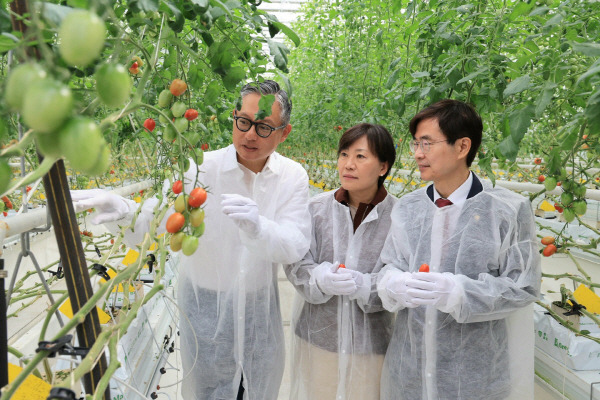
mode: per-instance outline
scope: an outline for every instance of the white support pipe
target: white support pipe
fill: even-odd
[[[0,221],[0,255],[4,239],[6,238],[33,230],[38,227],[46,225],[47,220],[46,207],[39,207],[26,213],[22,213],[16,216]],[[122,187],[116,188],[110,192],[123,196],[126,196],[146,189],[152,186],[152,182],[149,180]]]

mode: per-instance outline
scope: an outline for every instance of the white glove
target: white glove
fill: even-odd
[[[356,285],[356,291],[348,296],[352,300],[362,300],[363,303],[367,303],[369,299],[371,292],[371,275],[367,274],[351,269],[346,269],[346,271],[350,273]]]
[[[96,213],[91,219],[92,224],[101,224],[118,220],[126,216],[130,211],[128,202],[120,196],[101,189],[91,189],[87,190],[71,190],[71,195],[75,212],[80,212],[87,209],[96,208]]]
[[[343,267],[338,269],[339,263],[333,264],[325,262],[320,264],[311,271],[311,279],[314,279],[319,289],[326,295],[349,295],[357,291],[356,284],[351,273],[347,272]]]
[[[257,237],[260,232],[260,223],[257,203],[249,198],[236,194],[222,194],[221,198],[222,198],[221,204],[223,213],[230,217],[237,226],[251,237],[253,238]]]
[[[383,277],[378,283],[378,293],[385,308],[389,311],[396,311],[399,309],[398,305],[405,308],[416,308],[418,305],[412,302],[412,297],[407,292],[408,288],[406,282],[412,279],[412,273],[395,270],[388,270]]]
[[[408,288],[408,293],[412,298],[412,303],[420,305],[432,305],[439,309],[444,310],[455,305],[457,300],[456,295],[459,293],[453,293],[456,285],[455,280],[455,275],[450,273],[428,272],[418,272],[413,274],[412,278],[405,283]]]

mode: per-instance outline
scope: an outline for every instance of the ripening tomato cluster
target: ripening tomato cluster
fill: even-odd
[[[545,246],[547,246],[543,249],[542,253],[545,257],[549,257],[556,253],[557,249],[556,245],[555,244],[555,238],[552,236],[546,236],[541,239],[541,243]]]
[[[173,193],[177,195],[174,206],[176,212],[171,215],[167,220],[166,227],[167,231],[172,234],[170,241],[170,246],[172,251],[177,251],[181,250],[187,256],[192,255],[196,250],[198,246],[198,239],[204,232],[205,226],[204,222],[205,212],[201,207],[205,202],[207,198],[207,193],[204,188],[197,187],[192,190],[189,195],[183,192],[183,182],[179,180],[173,183],[172,189]],[[185,233],[186,224],[190,233]]]
[[[542,174],[538,176],[538,181],[544,185],[546,192],[550,192],[560,186],[563,191],[560,196],[560,201],[554,204],[555,209],[562,214],[565,222],[572,222],[578,216],[584,215],[587,210],[587,203],[585,199],[585,195],[587,190],[586,185],[582,183],[578,183],[568,178],[567,172],[565,168],[561,168],[560,173],[553,176],[546,176]],[[535,164],[540,164],[542,159],[536,158],[534,161]]]
[[[10,71],[5,81],[3,93],[3,100],[9,109],[20,114],[25,125],[34,131],[34,136],[39,152],[47,158],[65,157],[76,170],[92,176],[103,174],[107,170],[110,163],[110,148],[96,122],[89,117],[80,115],[78,110],[74,93],[65,81],[65,76],[54,76],[39,63],[28,61],[15,66]],[[88,68],[99,56],[104,47],[107,32],[104,21],[93,12],[81,9],[77,9],[65,15],[58,29],[58,54],[69,67]],[[132,84],[126,69],[122,65],[112,62],[105,62],[95,66],[96,92],[99,99],[109,108],[121,108],[129,98]],[[5,177],[5,163],[0,160],[0,176]],[[2,188],[3,182],[0,182],[0,192]]]
[[[3,214],[3,216],[7,216],[8,214],[7,209],[13,209],[13,205],[11,201],[7,196],[4,196],[0,199],[2,200],[0,203],[0,212],[4,213]]]

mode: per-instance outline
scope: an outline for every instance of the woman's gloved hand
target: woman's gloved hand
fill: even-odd
[[[126,216],[130,211],[129,205],[125,199],[120,196],[101,189],[91,189],[87,190],[71,190],[71,195],[75,211],[80,212],[84,210],[94,208],[97,212],[91,219],[92,224],[99,224],[116,221]]]
[[[338,269],[339,263],[334,264],[327,262],[325,262],[320,264],[311,271],[312,277],[315,281],[319,289],[326,295],[349,295],[355,293],[357,289],[357,287],[351,273],[342,268]]]
[[[222,212],[231,218],[235,224],[252,238],[257,237],[260,232],[260,222],[257,203],[252,199],[236,194],[222,194],[221,199]]]

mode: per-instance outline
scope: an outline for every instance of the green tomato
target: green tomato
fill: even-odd
[[[175,119],[174,124],[179,133],[186,131],[188,127],[189,122],[187,119],[183,118],[176,118],[176,121]]]
[[[561,168],[560,172],[560,176],[559,177],[561,181],[562,181],[566,180],[567,176],[567,172],[566,168]]]
[[[188,209],[187,204],[187,200],[188,196],[181,193],[176,199],[174,205],[175,210],[180,213],[182,213]]]
[[[580,216],[585,214],[587,210],[587,203],[583,200],[578,200],[574,202],[573,203],[573,210],[575,214]]]
[[[575,219],[575,213],[573,209],[569,208],[565,208],[562,214],[566,222],[570,223],[571,222]]]
[[[5,192],[8,188],[12,179],[12,170],[7,160],[3,158],[0,161],[0,194]],[[1,203],[4,204],[4,202]]]
[[[171,235],[170,242],[171,251],[176,251],[174,252],[181,250],[183,240],[186,236],[183,230]]]
[[[573,201],[573,196],[571,193],[567,192],[563,192],[561,195],[561,203],[564,207],[568,207]]]
[[[195,146],[199,141],[201,139],[200,134],[194,131],[189,131],[185,136],[185,137],[191,146]]]
[[[39,132],[46,133],[50,133],[55,131],[60,128],[70,115],[73,108],[73,96],[69,87],[59,82],[52,79],[43,79],[35,82],[30,86],[25,94],[23,104],[22,115],[25,123],[31,128]]]
[[[49,134],[45,134],[37,132],[36,131],[35,138],[38,150],[42,155],[46,157],[59,158],[61,155],[61,150],[58,141],[58,135],[53,133]]]
[[[182,248],[183,254],[187,256],[191,256],[196,250],[198,246],[199,242],[197,237],[190,235],[186,235],[183,239],[182,244]]]
[[[95,176],[101,175],[107,172],[111,163],[110,148],[108,144],[104,140],[104,144],[99,154],[96,162],[87,172],[88,175]]]
[[[573,191],[575,196],[578,198],[584,198],[586,193],[587,189],[584,184],[580,184],[575,186]]]
[[[201,165],[203,162],[204,153],[202,149],[198,148],[196,148],[195,150],[194,148],[194,153],[196,157],[197,158],[193,161],[197,164],[195,165]]]
[[[106,37],[106,28],[103,20],[95,14],[87,10],[78,9],[69,13],[63,20],[60,26],[58,34],[59,43],[58,45],[60,54],[67,64],[74,66],[85,67],[98,57],[103,48]]]
[[[73,168],[86,173],[94,168],[100,156],[100,151],[106,144],[99,127],[93,120],[83,117],[78,116],[71,119],[67,123],[58,133],[58,141],[61,152],[70,163]]]
[[[194,208],[190,213],[190,220],[191,224],[194,228],[198,227],[203,223],[205,216],[205,212],[203,208]]]
[[[194,236],[198,237],[202,236],[205,230],[205,222],[202,222],[199,226],[194,229],[193,234]]]
[[[564,190],[569,192],[573,189],[574,185],[574,182],[571,180],[567,180],[562,183],[562,186]]]
[[[168,142],[170,143],[177,138],[177,132],[170,123],[164,131],[163,135],[163,139]]]
[[[95,74],[96,82],[96,89],[99,97],[107,106],[115,108],[120,107],[126,102],[130,95],[132,84],[131,79],[128,72],[123,65],[111,63],[103,63],[97,70]]]
[[[164,108],[168,107],[172,101],[173,97],[172,93],[168,89],[164,89],[166,90],[161,91],[158,98],[158,106]]]
[[[184,115],[187,108],[186,104],[180,101],[176,101],[171,107],[171,110],[174,117],[178,118],[183,116]]]
[[[4,92],[4,98],[8,106],[12,109],[18,111],[22,110],[24,96],[30,86],[36,81],[44,79],[47,75],[46,71],[38,64],[32,63],[24,63],[26,64],[21,64],[12,69],[7,77]]]
[[[556,178],[553,177],[549,177],[545,179],[544,184],[546,191],[551,191],[555,189],[557,185],[557,182]]]

